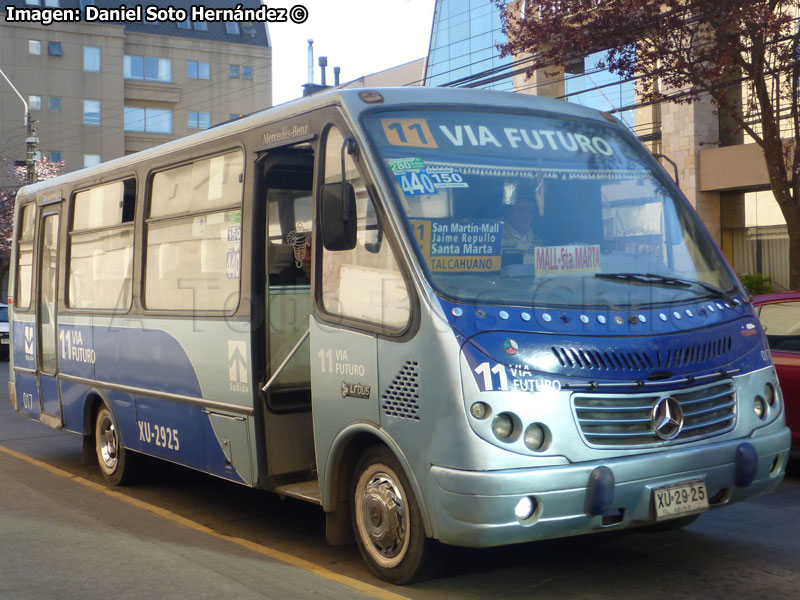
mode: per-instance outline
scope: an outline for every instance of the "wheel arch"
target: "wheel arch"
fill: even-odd
[[[90,464],[95,461],[94,432],[94,426],[97,414],[101,406],[106,405],[116,420],[116,417],[110,403],[103,393],[95,388],[92,388],[86,393],[83,408],[83,420],[81,433],[83,437],[83,443],[81,461],[84,464]]]
[[[331,446],[320,483],[321,487],[323,507],[326,512],[330,513],[341,509],[344,502],[349,507],[349,492],[358,460],[368,448],[383,445],[396,457],[410,483],[413,494],[417,501],[422,518],[426,536],[433,538],[437,536],[415,473],[405,455],[397,443],[383,430],[370,423],[355,423],[342,430],[337,436]]]

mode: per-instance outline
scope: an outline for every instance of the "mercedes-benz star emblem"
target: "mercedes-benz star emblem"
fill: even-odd
[[[677,437],[683,428],[684,422],[683,413],[679,402],[671,396],[659,398],[654,407],[652,413],[652,425],[655,433],[661,440],[671,440]]]

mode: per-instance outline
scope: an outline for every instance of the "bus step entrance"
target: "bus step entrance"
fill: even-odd
[[[319,482],[317,479],[281,485],[273,489],[274,491],[281,495],[299,499],[320,505],[322,504]]]

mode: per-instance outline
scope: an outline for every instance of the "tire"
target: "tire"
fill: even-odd
[[[105,480],[112,485],[127,485],[134,482],[138,473],[139,457],[125,449],[120,438],[117,425],[109,409],[104,404],[98,411],[95,421],[94,432],[95,451],[100,470]]]
[[[377,447],[369,450],[363,455],[357,467],[352,487],[352,518],[355,537],[361,554],[371,571],[382,580],[398,585],[402,585],[435,575],[441,567],[441,548],[426,537],[421,513],[407,477],[395,456],[386,447]]]

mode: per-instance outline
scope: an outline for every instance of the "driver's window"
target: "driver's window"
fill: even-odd
[[[345,177],[355,190],[357,210],[357,242],[354,249],[343,251],[330,251],[323,249],[322,260],[322,301],[324,309],[328,313],[393,329],[403,329],[409,321],[411,311],[408,290],[390,246],[383,234],[377,213],[360,174],[351,156],[345,154]],[[324,183],[342,182],[341,156],[344,139],[338,128],[331,127],[328,132],[325,145],[325,164]]]

